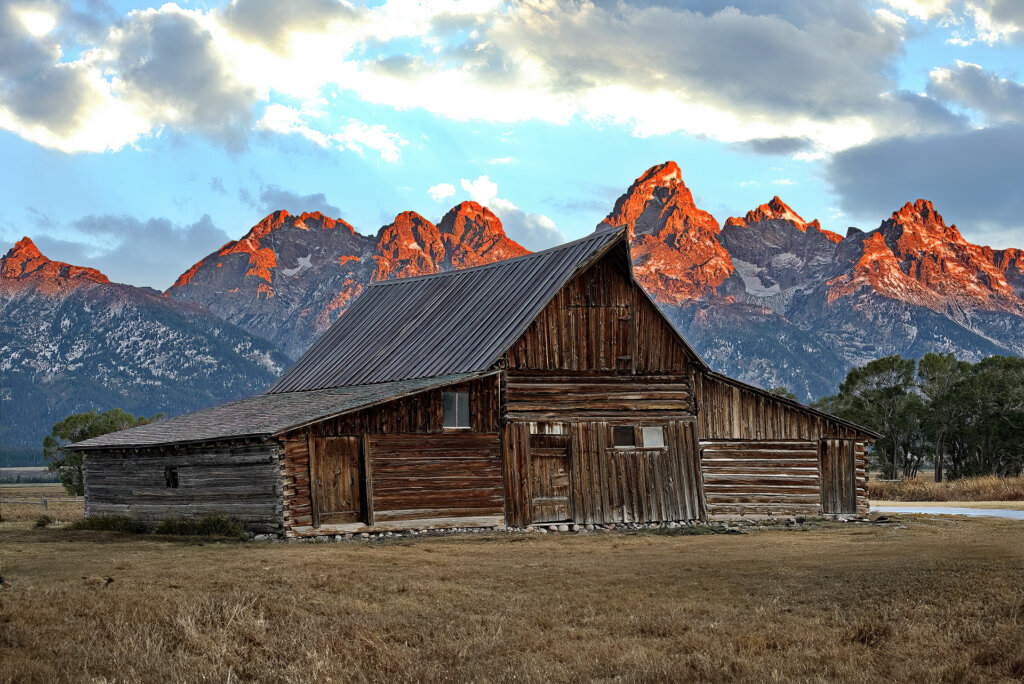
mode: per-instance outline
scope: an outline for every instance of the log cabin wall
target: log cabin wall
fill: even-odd
[[[715,375],[698,372],[695,376],[702,472],[709,515],[774,514],[867,513],[867,446],[870,436],[846,423],[789,403],[763,392]]]
[[[167,518],[178,517],[193,519],[220,513],[242,521],[252,532],[280,534],[283,521],[282,490],[278,466],[278,446],[273,443],[259,442],[253,443],[221,442],[195,446],[158,447],[96,451],[85,454],[84,465],[86,515],[126,515],[154,525]]]
[[[697,519],[704,516],[697,450],[692,355],[648,298],[631,280],[625,249],[608,254],[566,285],[552,300],[509,351],[501,398],[502,440],[507,522],[512,525],[560,522],[589,524]],[[614,446],[612,437],[614,427],[636,430],[635,446]],[[655,445],[643,444],[643,428],[662,432]]]
[[[310,425],[282,435],[280,467],[284,493],[284,527],[288,536],[326,534],[364,529],[452,525],[495,524],[501,522],[503,497],[498,418],[498,374],[463,383],[434,389]],[[362,493],[363,519],[359,524],[314,526],[315,512],[310,480],[310,444],[321,438],[350,435],[362,437],[365,447],[363,470],[366,486]],[[467,391],[471,408],[469,429],[449,431],[442,426],[442,392]]]

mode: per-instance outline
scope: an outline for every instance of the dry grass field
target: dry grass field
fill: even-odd
[[[923,477],[898,481],[880,481],[876,479],[869,479],[869,499],[881,501],[939,501],[943,502],[992,501],[1024,501],[1024,477],[1001,478],[994,476],[965,478],[937,483]]]
[[[46,514],[57,520],[67,522],[82,518],[84,504],[80,501],[62,501],[68,497],[60,483],[0,484],[0,520],[17,522],[34,521],[41,515]],[[48,499],[45,508],[40,500]]]
[[[30,523],[0,523],[0,681],[544,681],[1015,681],[1024,675],[1024,524],[1001,520],[907,519],[891,524],[815,523],[802,530],[764,528],[740,535],[677,536],[651,533],[567,535],[492,534],[366,542],[282,544],[171,540],[153,536],[33,528]]]
[[[900,502],[880,500],[870,502],[873,511],[878,506],[898,506],[904,503],[912,503],[914,508],[928,509],[933,508],[965,508],[988,509],[1017,510],[1024,510],[1024,501],[926,501]]]

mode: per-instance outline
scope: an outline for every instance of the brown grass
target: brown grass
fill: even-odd
[[[965,478],[938,483],[920,478],[900,481],[885,481],[869,480],[869,498],[873,500],[904,501],[1024,501],[1024,477],[1004,478],[993,476]]]
[[[71,522],[79,519],[83,516],[84,502],[64,500],[69,498],[60,483],[30,483],[28,484],[0,484],[0,520],[17,522],[34,521],[40,516],[45,514],[60,522]],[[47,500],[46,507],[42,502],[42,498]]]
[[[63,487],[60,483],[0,483],[0,497],[12,496],[17,497],[68,497]]]
[[[479,535],[399,541],[313,544],[200,543],[2,524],[0,534],[0,682],[97,681],[607,681],[1005,681],[1024,676],[1024,525],[1002,520],[906,520],[905,527],[831,523],[804,532],[773,529],[736,536],[623,535]]]

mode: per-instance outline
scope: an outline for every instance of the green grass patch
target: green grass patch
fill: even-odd
[[[208,536],[227,537],[239,539],[248,539],[249,535],[243,523],[223,514],[211,514],[198,519],[180,518],[169,518],[162,521],[156,528],[154,532],[158,534],[192,536]]]
[[[130,516],[118,515],[94,515],[81,518],[70,525],[68,529],[80,530],[125,532],[138,534],[147,532],[149,527],[143,522]]]

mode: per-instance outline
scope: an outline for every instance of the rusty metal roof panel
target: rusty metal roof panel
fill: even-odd
[[[487,373],[466,373],[391,382],[307,391],[258,395],[184,415],[78,442],[68,447],[72,449],[106,449],[146,447],[220,440],[267,437],[315,422],[419,392],[484,376]]]
[[[595,232],[582,239],[539,252],[478,267],[418,277],[380,282],[369,285],[351,306],[267,392],[273,394],[487,370],[519,336],[567,281],[626,236],[624,229]]]

